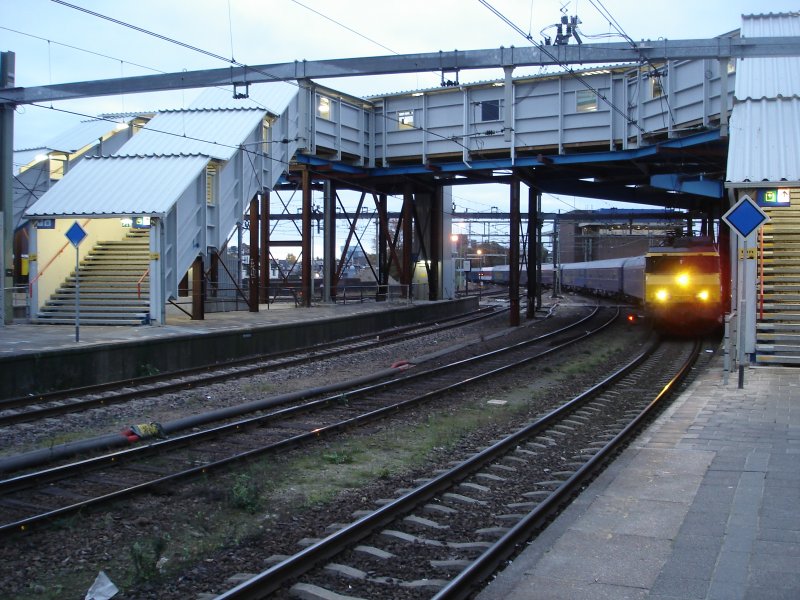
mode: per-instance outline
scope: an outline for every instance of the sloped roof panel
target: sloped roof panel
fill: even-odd
[[[18,175],[21,168],[26,166],[35,160],[37,156],[46,154],[49,150],[46,148],[28,148],[30,149],[18,150],[13,151],[13,174]]]
[[[238,109],[236,110],[191,110],[162,112],[157,115],[129,141],[124,144],[114,156],[130,156],[192,154],[202,154],[221,160],[229,160],[235,153],[239,146],[263,119],[265,111],[261,109]]]
[[[208,162],[208,157],[199,155],[179,156],[91,157],[82,161],[26,211],[26,217],[84,216],[164,215],[183,193],[204,170]]]
[[[738,59],[736,66],[735,95],[736,100],[741,101],[752,99],[781,97],[786,98],[800,96],[800,57],[775,57],[773,58],[758,58]],[[789,13],[771,14],[743,15],[741,34],[743,38],[754,37],[800,36],[800,13]]]
[[[91,144],[98,143],[99,139],[115,129],[118,124],[107,120],[91,120],[82,122],[70,129],[46,142],[45,146],[51,150],[66,152],[75,152]]]
[[[209,88],[203,91],[189,107],[191,109],[229,109],[254,108],[264,110],[275,116],[282,114],[299,92],[299,87],[296,83],[281,82],[253,84],[249,86],[248,92],[249,98],[233,99],[233,89],[217,87]],[[243,88],[236,91],[244,92]]]
[[[787,99],[748,100],[735,105],[730,120],[730,137],[727,170],[727,180],[731,182],[759,182],[800,181],[800,162],[797,158],[800,154],[800,99],[796,97]]]
[[[726,179],[730,184],[785,181],[790,182],[800,181],[800,164],[795,157],[800,156],[800,64],[799,58],[775,57],[738,60],[735,87],[735,100],[729,123],[730,137]],[[760,14],[759,15],[743,15],[741,37],[800,36],[800,13]]]

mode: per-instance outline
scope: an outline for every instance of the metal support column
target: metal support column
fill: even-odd
[[[528,187],[528,209],[527,236],[528,240],[527,257],[527,296],[526,318],[534,318],[536,310],[541,307],[541,283],[540,276],[541,264],[540,245],[541,241],[540,212],[540,204],[541,195],[534,187]]]
[[[311,231],[312,223],[311,215],[312,203],[311,174],[306,168],[302,173],[302,258],[301,271],[302,275],[301,286],[302,299],[301,305],[305,307],[311,307],[312,283],[311,277],[312,257]]]
[[[520,179],[515,176],[511,179],[510,190],[510,233],[509,266],[510,323],[512,327],[520,325],[520,276],[520,227],[521,223],[520,206]]]
[[[261,210],[260,221],[261,233],[259,281],[259,302],[267,304],[269,306],[270,290],[271,264],[269,248],[270,236],[270,191],[264,190],[261,195]]]
[[[402,212],[402,232],[403,246],[401,272],[401,280],[400,282],[403,287],[403,295],[408,298],[412,297],[411,288],[413,268],[412,263],[413,225],[413,193],[411,187],[407,186],[404,192]]]
[[[334,183],[330,180],[325,180],[323,187],[323,247],[323,302],[328,303],[335,302],[336,296],[336,291],[334,279],[336,270],[336,191]]]
[[[378,287],[377,301],[385,301],[388,297],[388,288],[390,267],[389,258],[387,233],[389,232],[388,217],[388,203],[386,194],[379,194],[377,201],[378,223],[377,245],[378,267]]]
[[[204,320],[205,288],[205,275],[204,264],[202,255],[199,255],[195,260],[192,267],[192,305],[191,318],[194,320]]]
[[[435,189],[430,206],[430,238],[429,255],[427,258],[430,264],[429,273],[429,300],[433,301],[441,299],[440,290],[440,276],[442,272],[443,238],[442,223],[443,225],[443,188],[440,186]]]
[[[259,195],[257,192],[252,198],[250,202],[249,228],[250,236],[249,257],[250,255],[249,292],[249,312],[259,312],[259,287],[260,279],[259,274],[260,270],[259,257],[259,234],[260,230],[259,225],[260,218],[259,211]]]
[[[0,219],[2,226],[0,233],[0,264],[3,270],[0,290],[2,305],[2,325],[11,324],[13,320],[13,172],[12,164],[13,160],[13,125],[14,105],[3,103],[0,108]],[[14,87],[15,79],[15,54],[9,51],[0,53],[0,88],[9,88]]]

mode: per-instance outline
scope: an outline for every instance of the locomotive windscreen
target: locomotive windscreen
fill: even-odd
[[[668,274],[684,268],[690,268],[693,272],[700,273],[714,273],[719,272],[719,256],[715,255],[704,256],[700,255],[688,255],[674,256],[659,255],[646,257],[646,272],[650,274]]]

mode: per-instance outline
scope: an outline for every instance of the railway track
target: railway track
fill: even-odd
[[[169,437],[128,449],[16,476],[0,481],[0,502],[4,519],[0,527],[0,536],[27,530],[36,525],[178,480],[202,474],[271,452],[277,452],[366,424],[428,401],[457,388],[529,362],[592,334],[613,322],[618,314],[596,308],[590,315],[566,328],[435,369],[410,373],[389,381],[283,407],[274,406],[272,411],[218,425],[216,415],[209,416],[205,429],[194,431],[200,424],[196,418],[161,425],[161,434]],[[177,433],[188,428],[194,429],[188,433]]]
[[[315,346],[298,352],[277,354],[264,357],[253,356],[222,364],[177,372],[43,394],[34,397],[26,396],[0,400],[0,427],[43,419],[126,402],[142,397],[159,395],[209,385],[236,378],[241,378],[295,366],[344,354],[364,351],[425,335],[459,327],[468,326],[483,320],[503,314],[507,309],[483,308],[473,313],[449,320],[415,325]]]
[[[467,598],[474,594],[494,571],[550,520],[568,500],[602,468],[662,403],[682,378],[686,377],[699,352],[699,342],[669,341],[647,350],[617,373],[561,406],[442,473],[435,474],[412,490],[403,490],[372,512],[354,514],[352,524],[330,526],[334,531],[325,538],[308,543],[293,556],[270,556],[273,566],[219,595],[219,600],[247,600],[296,597],[317,598],[341,596],[374,600],[384,598]]]

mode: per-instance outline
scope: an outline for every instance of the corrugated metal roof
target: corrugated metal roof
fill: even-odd
[[[13,152],[13,174],[18,175],[21,167],[26,166],[35,160],[37,156],[44,155],[48,152],[47,148],[41,147],[43,148],[33,148],[21,150],[17,150]]]
[[[737,59],[736,64],[735,99],[739,101],[750,99],[785,97],[786,98],[800,96],[800,57],[776,57],[774,58],[759,58]],[[758,37],[800,36],[800,13],[789,13],[759,15],[743,15],[741,34],[743,38]]]
[[[726,180],[730,183],[800,181],[800,119],[800,59],[787,57],[738,60],[735,87],[735,101],[729,122],[730,137]],[[800,13],[763,14],[742,16],[741,37],[800,36]]]
[[[788,99],[750,100],[735,105],[730,121],[730,137],[727,170],[727,180],[732,182],[789,181],[800,181],[800,98]]]
[[[144,128],[121,147],[115,156],[165,155],[180,154],[202,154],[222,160],[229,160],[235,153],[239,146],[262,120],[265,114],[264,109],[238,109],[234,110],[192,110],[172,111],[160,113],[150,120]]]
[[[114,130],[117,124],[108,120],[93,120],[82,122],[63,133],[51,139],[45,143],[46,147],[52,150],[66,152],[75,152],[91,144],[98,143],[99,139]],[[125,121],[127,123],[129,119]]]
[[[216,87],[205,89],[189,107],[191,109],[220,109],[259,108],[267,111],[276,117],[281,114],[299,92],[299,85],[287,82],[251,84],[248,91],[249,97],[242,99],[233,99],[233,87],[227,88]],[[237,88],[237,92],[244,92],[244,88]]]
[[[187,188],[202,173],[208,162],[208,157],[199,155],[184,156],[88,157],[82,161],[24,213],[29,217],[46,217],[63,215],[82,216],[164,215]]]

